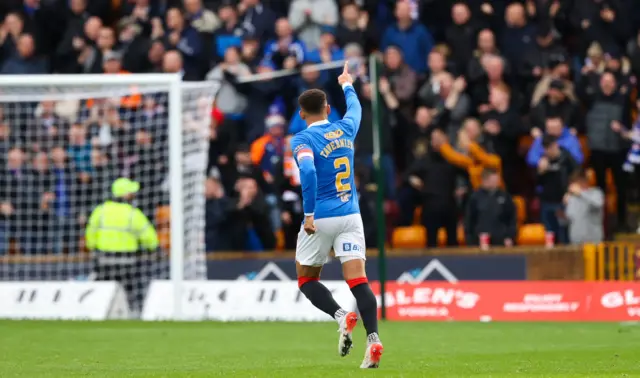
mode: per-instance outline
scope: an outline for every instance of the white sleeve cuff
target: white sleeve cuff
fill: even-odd
[[[307,158],[312,158],[310,159],[314,160],[314,156],[313,153],[309,152],[300,152],[299,154],[298,152],[297,159],[299,160],[306,157]]]
[[[304,213],[305,216],[312,216],[315,214],[313,213]]]
[[[342,88],[343,90],[350,86],[353,87],[352,83],[347,83],[349,82],[342,84]]]

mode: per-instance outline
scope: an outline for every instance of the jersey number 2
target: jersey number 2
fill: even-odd
[[[351,191],[351,186],[349,182],[343,182],[349,179],[351,174],[350,169],[350,165],[349,161],[347,157],[342,157],[334,160],[334,168],[338,169],[342,169],[342,167],[345,167],[345,170],[336,174],[335,184],[337,192]]]

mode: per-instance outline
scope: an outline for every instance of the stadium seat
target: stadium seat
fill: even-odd
[[[605,196],[605,202],[606,207],[605,209],[608,214],[616,214],[617,212],[617,196],[615,192],[614,193],[610,193]]]
[[[392,244],[394,248],[426,248],[426,230],[424,226],[416,225],[417,226],[400,227],[396,228],[393,232],[392,237]]]
[[[420,205],[418,208],[417,206],[414,212],[413,225],[419,225],[423,222],[421,222],[422,212],[422,208]]]
[[[279,229],[280,230],[276,230],[275,234],[276,240],[276,250],[278,250],[280,251],[285,249],[285,238],[284,233],[283,231]]]
[[[19,247],[17,243],[14,239],[10,239],[9,243],[9,247],[8,251],[10,255],[20,254],[19,253]]]
[[[464,228],[462,224],[460,224],[457,228],[457,235],[456,235],[458,243],[461,247],[465,245],[465,235]],[[444,228],[442,228],[438,230],[438,245],[443,247],[447,245],[447,236],[446,232]]]
[[[616,189],[612,171],[611,169],[607,169],[606,172],[606,185],[607,189],[606,192],[609,193],[615,193]]]
[[[586,170],[586,174],[589,181],[590,186],[596,186],[597,184],[595,173],[593,169],[591,168],[590,168]]]
[[[440,228],[438,231],[437,237],[438,241],[438,246],[446,246],[447,244],[447,234],[445,229],[444,228]]]
[[[606,174],[606,192],[609,193],[615,193],[616,189],[611,169],[607,169]],[[587,177],[591,186],[596,186],[597,184],[596,176],[594,170],[590,168],[586,170]]]
[[[86,241],[84,236],[80,236],[78,240],[78,249],[80,253],[85,253],[89,252],[87,248],[86,247]],[[76,252],[74,251],[73,251],[74,253]]]
[[[170,251],[171,243],[171,238],[170,229],[166,227],[165,228],[159,229],[158,232],[158,237],[160,248],[165,251],[168,252]]]
[[[170,206],[168,205],[161,205],[163,206],[159,206],[156,210],[155,217],[156,227],[160,228],[164,226],[169,226],[170,224]]]
[[[578,137],[584,157],[584,161],[585,163],[589,161],[590,155],[590,149],[588,143],[587,137],[584,135],[582,135]]]
[[[466,244],[466,239],[465,232],[463,224],[460,224],[457,230],[458,242],[460,246],[465,246]]]
[[[517,223],[518,225],[522,225],[526,219],[527,215],[526,202],[523,197],[519,196],[513,196],[513,201],[516,209],[517,219]]]
[[[531,246],[536,245],[545,245],[545,230],[543,224],[526,224],[519,227],[518,238],[517,244],[522,245],[527,245]]]
[[[533,143],[534,138],[530,135],[524,135],[519,138],[518,145],[518,150],[521,152],[525,154],[529,151]]]

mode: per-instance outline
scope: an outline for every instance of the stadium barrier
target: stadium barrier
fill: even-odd
[[[459,280],[581,280],[585,278],[583,251],[581,246],[566,246],[551,248],[531,246],[521,246],[512,248],[496,247],[486,251],[475,248],[401,249],[393,249],[387,252],[387,277],[392,280],[409,271],[418,272],[427,268],[432,261],[437,260]],[[206,261],[207,278],[213,280],[258,279],[295,279],[294,252],[222,252],[208,253]],[[73,255],[10,255],[0,256],[0,281],[36,280],[40,281],[81,279],[91,270],[92,260],[89,253]],[[367,250],[368,272],[372,280],[377,279],[377,250]],[[341,276],[340,263],[334,262],[326,266],[323,274],[325,278],[339,280]],[[169,271],[167,259],[161,259],[152,270],[159,272]],[[436,274],[428,279],[447,279],[441,274]]]
[[[438,281],[427,281],[416,283],[390,281],[386,288],[387,320],[396,321],[640,321],[640,289],[635,282],[536,281],[464,281],[453,283]],[[182,296],[182,321],[332,321],[330,317],[313,307],[299,291],[294,281],[231,281],[208,280],[204,281],[185,281],[185,290]],[[26,282],[0,283],[0,318],[21,319],[107,320],[129,318],[124,292],[116,282],[86,282]],[[158,280],[151,283],[141,319],[149,321],[173,320],[172,286],[170,281]],[[323,281],[345,309],[353,310],[357,306],[345,281]],[[379,282],[371,282],[380,304]]]
[[[541,246],[517,246],[512,248],[496,247],[486,250],[471,247],[459,248],[411,249],[391,249],[386,252],[387,278],[393,280],[406,271],[425,269],[432,260],[438,260],[459,280],[584,280],[583,250],[581,246],[559,246],[552,248]],[[280,267],[293,279],[295,275],[293,252],[261,252],[257,253],[217,252],[208,255],[209,278],[216,279],[223,275],[236,274],[243,264],[247,276],[260,273],[269,262],[274,262]],[[367,270],[372,279],[377,279],[377,261],[378,251],[370,248],[367,252]],[[335,262],[326,266],[322,276],[332,279],[341,279],[340,263]],[[435,275],[429,279],[446,279],[441,275]],[[225,279],[235,279],[237,276],[226,276]]]
[[[466,281],[455,284],[436,282],[425,282],[418,284],[402,284],[388,281],[386,288],[386,315],[388,320],[405,321],[594,321],[640,321],[640,289],[637,283],[619,282],[551,281],[516,281],[512,282],[496,281]],[[379,294],[379,288],[376,284],[374,291]]]
[[[586,281],[633,281],[640,278],[639,262],[640,256],[640,246],[633,243],[625,242],[608,242],[610,243],[590,244],[585,245],[583,250],[584,260],[584,276]]]
[[[97,321],[111,319],[130,319],[130,313],[125,293],[120,284],[113,282],[60,281],[56,282],[48,281],[16,281],[12,282],[0,282],[0,319],[31,319],[54,320],[92,320]]]
[[[499,294],[495,301],[501,300],[502,288],[508,288],[513,295],[523,295],[520,302],[535,301],[549,288],[544,281],[549,279],[561,292],[545,299],[538,307],[569,308],[563,300],[579,292],[579,314],[589,301],[584,299],[593,287],[577,285],[579,281],[630,280],[634,279],[637,255],[632,243],[610,243],[595,246],[543,248],[528,247],[494,248],[487,251],[470,248],[389,251],[386,266],[391,319],[404,320],[409,316],[395,309],[398,303],[412,303],[413,293],[395,290],[408,282],[416,288],[450,288],[449,283],[458,284],[455,295],[468,299],[467,291],[482,295],[492,290]],[[292,252],[240,253],[209,253],[207,261],[208,281],[185,281],[184,301],[185,319],[245,320],[263,321],[270,320],[325,320],[324,315],[311,306],[297,290],[294,259]],[[117,283],[86,281],[87,277],[77,274],[90,269],[91,261],[88,255],[77,255],[72,259],[56,256],[7,255],[0,258],[5,268],[0,278],[0,318],[75,319],[98,320],[125,318],[130,315],[122,289]],[[162,276],[150,285],[142,317],[147,320],[171,319],[170,285]],[[351,294],[341,279],[341,266],[335,261],[324,267],[323,278],[341,301],[352,299]],[[372,282],[378,279],[376,250],[369,250],[368,271]],[[423,309],[413,313],[453,313],[452,319],[468,319],[446,306],[444,310]],[[628,286],[619,291],[627,303],[635,303],[634,287]],[[56,281],[39,276],[40,272],[49,272],[53,270],[66,273],[56,276]],[[488,315],[493,319],[511,319],[506,314]],[[586,319],[600,319],[590,309]],[[522,320],[536,320],[536,316],[516,318]],[[484,283],[491,284],[486,292]],[[507,298],[515,304],[517,299]],[[25,272],[34,273],[26,277]]]
[[[445,280],[451,282],[456,282],[460,280],[526,280],[526,258],[521,255],[460,255],[453,253],[440,255],[426,255],[394,254],[386,259],[385,270],[387,279],[408,282],[421,282],[425,280]],[[218,259],[209,262],[210,271],[212,279],[235,280],[268,281],[284,281],[296,279],[295,262],[293,256],[258,256],[252,258]],[[340,262],[335,259],[323,267],[322,278],[328,280],[342,280],[342,268]],[[367,265],[367,274],[370,280],[379,280],[378,256],[368,256]]]
[[[185,281],[182,302],[182,320],[191,321],[213,320],[220,321],[329,321],[333,319],[313,306],[298,289],[297,283],[290,281],[286,282],[276,281],[261,282],[257,281],[233,281],[210,280],[206,281]],[[148,321],[173,320],[173,286],[170,281],[152,281],[145,303],[142,319]],[[355,299],[344,281],[322,281],[332,293],[337,302],[345,309],[353,312],[356,308]]]

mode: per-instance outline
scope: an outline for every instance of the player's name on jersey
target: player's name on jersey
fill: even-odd
[[[333,140],[325,145],[320,154],[322,157],[326,158],[334,151],[341,148],[347,148],[353,150],[354,148],[353,142],[347,139],[337,139]]]

